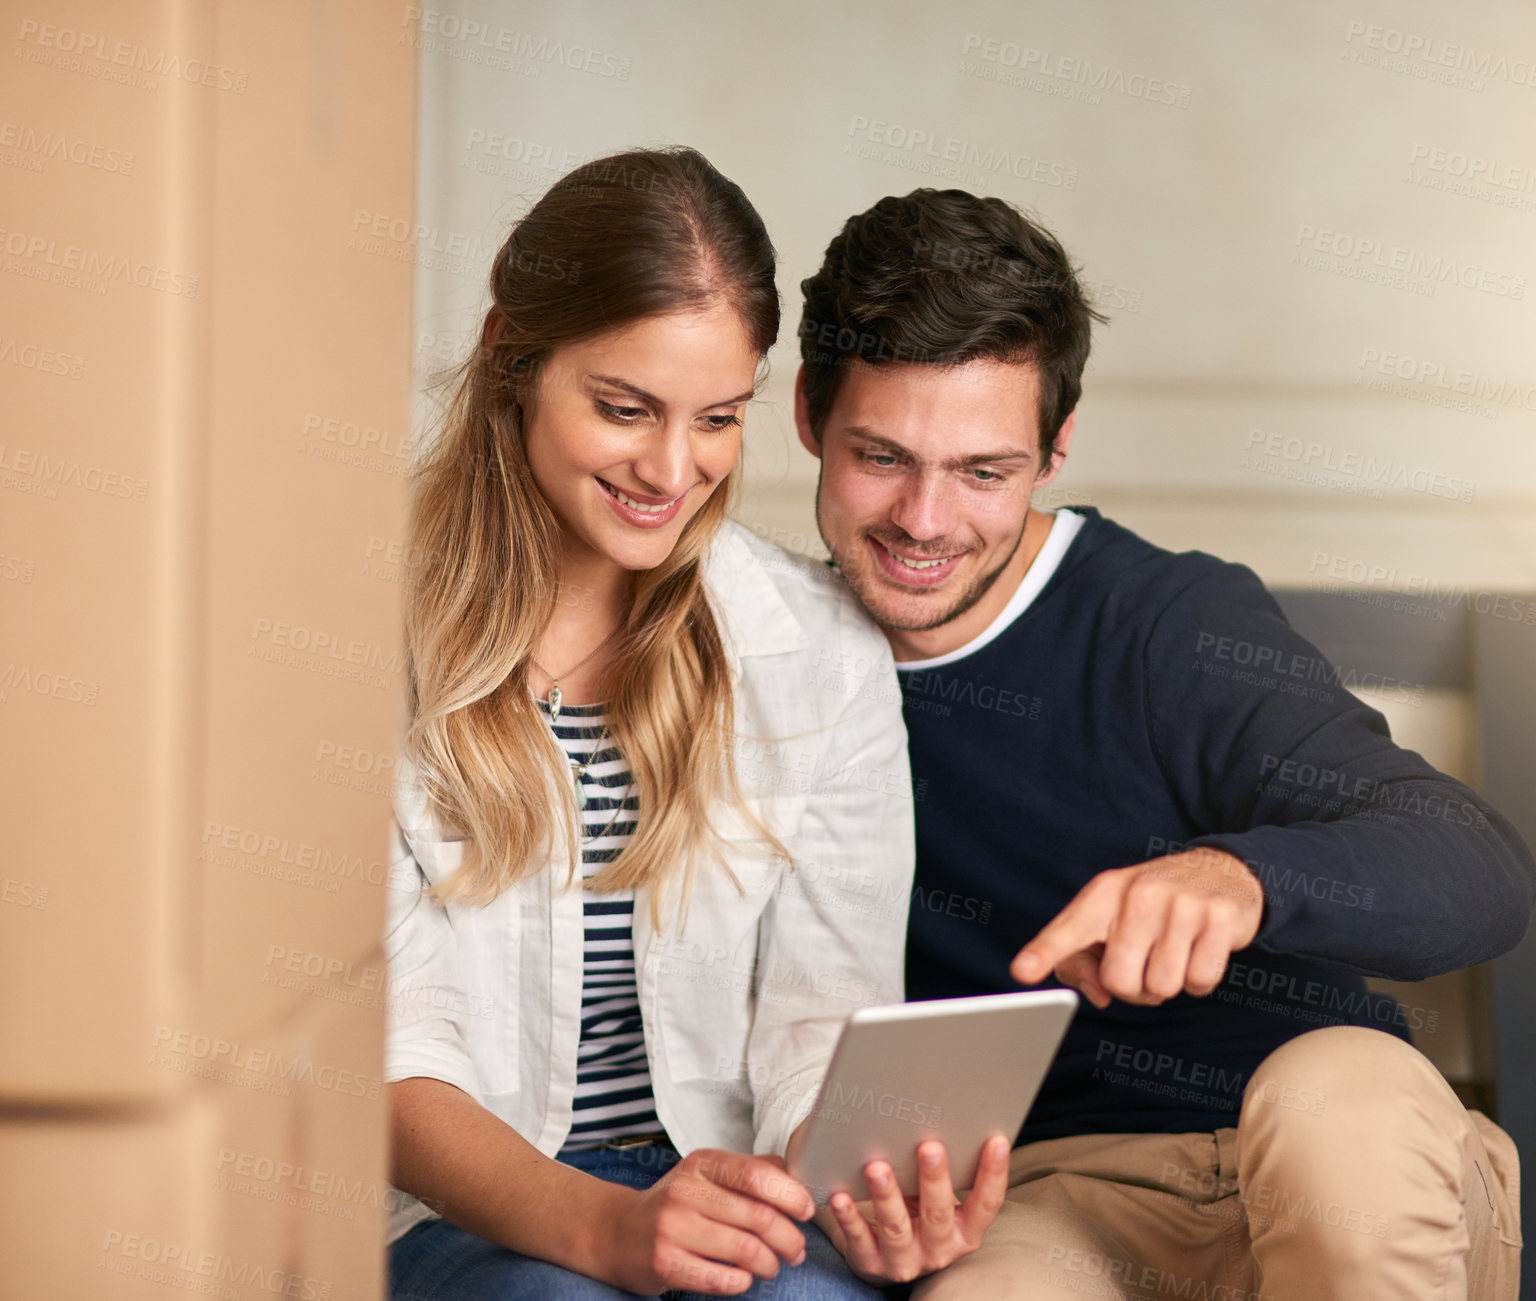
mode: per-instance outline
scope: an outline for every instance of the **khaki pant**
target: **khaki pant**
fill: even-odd
[[[1480,1113],[1467,1111],[1429,1061],[1399,1039],[1376,1030],[1337,1026],[1307,1033],[1285,1044],[1263,1062],[1246,1089],[1237,1128],[1202,1134],[1086,1135],[1033,1143],[1014,1151],[1007,1201],[979,1251],[916,1284],[912,1301],[978,1301],[1092,1297],[1145,1301],[1195,1297],[1205,1301],[1503,1301],[1517,1296],[1520,1240],[1517,1154],[1510,1138]]]

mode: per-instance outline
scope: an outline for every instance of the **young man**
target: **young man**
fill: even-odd
[[[1393,744],[1382,717],[1346,692],[1337,672],[1292,628],[1251,570],[1199,553],[1169,554],[1087,508],[1045,513],[1029,503],[1068,455],[1093,316],[1060,244],[1001,200],[920,189],[851,218],[806,282],[796,414],[801,442],[822,461],[817,502],[820,532],[853,594],[888,634],[902,682],[917,803],[918,866],[909,927],[908,996],[915,999],[993,993],[1059,979],[1086,998],[1014,1149],[1005,1204],[979,1250],[917,1284],[922,1301],[1000,1297],[1159,1296],[1302,1299],[1513,1295],[1519,1246],[1513,1143],[1479,1113],[1469,1113],[1409,1040],[1401,1008],[1365,990],[1363,975],[1416,979],[1486,960],[1519,942],[1532,907],[1536,864],[1509,824],[1474,793]]]

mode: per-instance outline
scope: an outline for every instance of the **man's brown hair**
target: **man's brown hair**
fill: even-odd
[[[799,332],[811,429],[819,437],[849,362],[957,365],[980,359],[1033,364],[1038,368],[1041,471],[1053,465],[1056,437],[1081,396],[1081,375],[1090,350],[1092,320],[1106,321],[1088,302],[1065,251],[1053,235],[1005,201],[956,189],[919,188],[904,197],[886,196],[867,211],[850,218],[828,247],[820,270],[801,284],[805,303]]]

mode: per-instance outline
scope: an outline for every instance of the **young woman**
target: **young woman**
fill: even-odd
[[[406,1195],[390,1220],[394,1298],[606,1297],[677,1292],[784,1297],[876,1297],[808,1218],[813,1205],[780,1156],[810,1109],[842,1020],[857,1005],[898,1000],[913,844],[905,739],[888,647],[821,567],[783,555],[725,520],[744,414],[780,320],[771,244],[746,196],[693,150],[624,153],[583,166],[559,181],[513,230],[492,268],[492,305],[442,431],[419,469],[410,540],[420,562],[407,600],[411,685],[387,946],[391,967],[392,1182]],[[866,1280],[910,1276],[911,1264],[850,1206],[839,1212],[840,1234]]]

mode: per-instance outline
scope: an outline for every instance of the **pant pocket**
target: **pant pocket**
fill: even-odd
[[[1474,1109],[1469,1114],[1485,1150],[1491,1170],[1485,1172],[1485,1178],[1496,1180],[1498,1187],[1486,1189],[1492,1206],[1493,1222],[1501,1240],[1511,1246],[1522,1247],[1522,1235],[1520,1219],[1520,1174],[1518,1150],[1510,1136],[1481,1112]],[[1479,1162],[1479,1170],[1483,1173],[1483,1164]]]
[[[1175,1135],[1159,1135],[1145,1146],[1143,1169],[1136,1171],[1148,1185],[1196,1204],[1210,1204],[1232,1195],[1237,1188],[1235,1166],[1223,1165],[1221,1148],[1217,1135],[1210,1133],[1187,1133]]]

